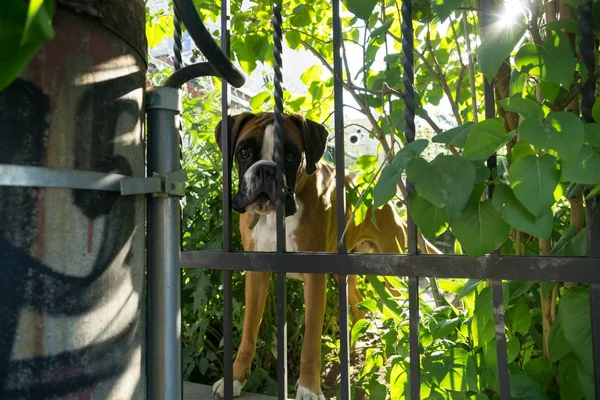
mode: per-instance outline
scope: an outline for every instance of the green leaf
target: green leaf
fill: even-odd
[[[529,119],[524,120],[519,128],[519,133],[522,139],[539,149],[547,149],[556,151],[560,158],[569,161],[573,161],[577,156],[584,142],[585,136],[584,125],[577,116],[570,112],[551,112],[545,122]]]
[[[434,339],[440,339],[445,337],[451,334],[458,326],[460,322],[460,318],[456,317],[455,318],[445,319],[445,318],[440,321],[434,321],[430,326],[430,332]]]
[[[406,397],[404,395],[408,389],[408,374],[401,362],[396,362],[393,366],[390,373],[389,384],[391,399],[401,399]]]
[[[576,63],[572,48],[566,35],[558,31],[551,31],[541,46],[530,43],[526,44],[520,48],[515,57],[515,64],[519,70],[539,77],[544,81],[546,81],[560,84],[566,87],[570,86],[575,71]]]
[[[0,91],[4,90],[15,80],[37,52],[45,40],[53,38],[54,32],[51,26],[53,11],[53,2],[47,0],[43,2],[43,6],[39,6],[39,0],[29,3],[30,8],[21,0],[5,0],[2,4],[2,10],[0,14]],[[31,29],[24,29],[29,19]]]
[[[458,348],[454,348],[449,351],[449,357],[444,357],[444,375],[439,384],[440,388],[453,391],[464,391],[468,390],[467,367],[469,355],[465,350]]]
[[[543,390],[539,383],[532,378],[526,375],[517,374],[510,376],[510,385],[511,399],[516,400],[545,400],[549,398]]]
[[[387,30],[389,29],[395,20],[396,19],[390,18],[385,21],[382,25],[376,28],[372,31],[370,33],[370,38],[373,39],[378,37],[378,36],[386,34]]]
[[[585,199],[587,200],[592,198],[600,194],[600,185],[597,185],[593,187],[586,196]]]
[[[301,76],[301,80],[305,85],[309,86],[313,81],[317,81],[320,80],[321,74],[322,76],[323,69],[320,64],[315,64],[303,72]]]
[[[298,31],[294,31],[288,30],[285,34],[286,43],[290,49],[295,50],[296,50],[300,47],[301,43],[301,37],[299,32]]]
[[[369,383],[368,388],[369,396],[369,400],[386,400],[387,396],[387,390],[386,386],[376,381],[373,381]]]
[[[467,137],[462,156],[465,160],[473,161],[486,160],[500,148],[510,141],[515,136],[514,132],[507,134],[504,127],[502,118],[492,118],[478,123],[472,128]]]
[[[600,123],[584,123],[585,138],[586,142],[595,149],[600,150]]]
[[[592,399],[596,397],[595,394],[594,376],[586,371],[583,366],[581,362],[577,362],[577,374],[579,383],[585,399]]]
[[[486,78],[491,82],[496,72],[504,61],[510,54],[516,45],[525,33],[526,25],[523,20],[511,26],[495,27],[491,27],[482,34],[482,42],[477,53],[477,61],[481,70]]]
[[[300,4],[294,8],[292,15],[290,18],[290,25],[297,27],[303,27],[311,25],[311,24],[315,17],[315,11],[313,7],[307,4]]]
[[[245,44],[247,48],[248,53],[253,55],[255,59],[259,61],[263,61],[269,49],[269,44],[267,36],[255,34],[248,34],[245,39]]]
[[[549,102],[555,102],[561,92],[561,88],[560,84],[546,81],[542,80],[539,85],[541,94],[543,98]]]
[[[600,184],[600,155],[594,153],[591,147],[585,144],[573,162],[562,161],[562,180],[565,181],[577,183],[593,185]]]
[[[505,110],[517,113],[521,115],[525,118],[529,118],[537,120],[540,120],[544,118],[544,112],[541,105],[534,101],[530,99],[524,98],[519,94],[508,98],[503,99],[499,101],[500,104]]]
[[[518,201],[511,188],[504,184],[497,184],[494,191],[493,202],[494,206],[498,211],[502,210],[502,215],[505,221],[517,229],[534,236],[546,240],[550,238],[553,226],[553,219],[552,210],[548,208],[537,218],[532,214]]]
[[[456,298],[456,302],[469,294],[474,291],[477,287],[482,281],[479,279],[469,279],[464,285],[459,293]]]
[[[560,360],[558,367],[558,379],[560,383],[559,389],[560,391],[560,397],[563,399],[584,399],[584,395],[578,374],[579,369],[578,368],[579,361],[575,353],[570,353]]]
[[[169,20],[167,16],[160,16],[154,21],[149,21],[146,25],[146,36],[148,43],[148,47],[151,49],[157,46],[167,35],[166,29],[169,25]]]
[[[418,192],[428,201],[438,207],[447,207],[449,217],[456,216],[464,208],[473,189],[475,178],[475,169],[472,164],[455,156],[443,155],[439,155],[430,163],[421,158],[414,158],[410,160],[406,168],[407,175],[409,179],[414,185]]]
[[[367,279],[379,297],[380,300],[391,313],[395,315],[393,316],[398,319],[402,314],[402,307],[396,301],[392,300],[383,283],[379,280],[377,276],[371,275],[367,275]]]
[[[477,184],[482,183],[486,181],[490,178],[490,169],[482,162],[472,162],[475,168],[476,174],[475,183]]]
[[[47,40],[53,39],[55,35],[55,32],[52,26],[53,5],[53,1],[49,0],[30,0],[27,11],[27,15],[21,38],[20,45],[31,44],[35,44]]]
[[[361,310],[365,310],[370,312],[373,314],[375,314],[377,310],[377,303],[375,299],[367,299],[357,304],[357,307]]]
[[[514,193],[517,198],[525,207],[532,214],[537,217],[541,217],[555,202],[553,193],[559,182],[560,176],[559,172],[556,167],[556,160],[553,156],[547,155],[542,155],[541,157],[529,156],[522,157],[514,162],[510,167],[508,176]]]
[[[558,308],[558,318],[560,318],[564,336],[566,340],[577,355],[585,371],[590,374],[593,374],[592,339],[591,333],[590,314],[589,289],[576,287],[568,289],[561,299]]]
[[[509,295],[509,302],[519,297],[530,290],[534,283],[535,282],[529,281],[508,281]]]
[[[448,226],[448,217],[447,208],[436,207],[421,196],[415,191],[411,196],[409,206],[410,210],[410,214],[421,232],[428,238],[434,238],[445,232]]]
[[[521,347],[520,342],[518,337],[513,335],[514,336],[509,336],[507,339],[507,353],[508,363],[510,363],[514,361],[517,357]]]
[[[266,91],[259,93],[252,97],[250,101],[250,106],[254,109],[259,109],[263,106],[262,105],[269,102],[271,98],[271,93],[267,91]]]
[[[543,358],[532,358],[525,364],[524,369],[525,373],[530,377],[536,380],[540,384],[542,385],[550,383],[556,374],[556,369],[551,362],[548,361]]]
[[[404,146],[395,156],[393,161],[384,167],[378,180],[373,190],[373,206],[378,208],[390,201],[396,193],[397,185],[401,178],[403,172],[410,160],[420,155],[425,149],[429,142],[425,139],[418,139]]]
[[[577,234],[577,229],[573,224],[566,229],[561,237],[551,250],[550,255],[555,256],[587,256],[587,230],[583,229]]]
[[[358,17],[364,20],[368,20],[371,16],[373,12],[374,8],[377,3],[377,0],[342,0],[342,3],[346,6],[349,11]]]
[[[466,123],[436,135],[432,137],[432,142],[437,143],[441,143],[450,144],[458,148],[464,147],[468,135],[471,130],[476,124],[473,122],[466,122]]]
[[[469,204],[458,217],[451,217],[450,222],[451,229],[454,234],[468,254],[474,257],[478,257],[489,253],[501,246],[509,235],[510,227],[503,219],[500,213],[495,210],[491,200],[487,200],[480,203],[474,204]]]
[[[356,322],[352,328],[351,333],[351,347],[352,345],[353,347],[357,340],[361,338],[368,330],[370,326],[370,322],[364,319],[361,319],[357,321]]]
[[[509,155],[510,159],[509,158],[510,163],[511,163],[522,157],[526,155],[534,155],[536,154],[534,150],[530,144],[524,141],[518,141],[513,147]]]
[[[594,104],[592,108],[592,116],[595,121],[599,123],[600,123],[600,97],[596,97]]]
[[[578,33],[578,25],[576,20],[560,20],[558,21],[553,21],[541,26],[540,29],[560,31],[564,30],[576,34]]]
[[[432,6],[434,11],[438,16],[441,22],[444,22],[449,15],[459,7],[462,2],[461,0],[432,0]]]
[[[510,85],[510,89],[509,96],[513,96],[517,95],[521,97],[523,93],[523,89],[525,85],[527,77],[526,73],[522,73],[516,69],[512,69],[511,74]]]
[[[376,156],[372,155],[363,155],[356,159],[356,165],[358,165],[363,171],[367,171],[378,166],[378,161]]]
[[[516,333],[527,333],[531,324],[531,317],[528,306],[525,300],[521,298],[514,305],[508,309],[506,317],[507,321],[507,325],[511,332]]]
[[[570,345],[567,341],[564,335],[563,325],[561,319],[557,318],[553,325],[552,325],[548,340],[548,346],[552,362],[560,360],[572,351],[572,349]]]

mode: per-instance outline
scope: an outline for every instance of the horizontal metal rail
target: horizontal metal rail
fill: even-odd
[[[600,283],[600,258],[536,256],[486,256],[477,258],[457,255],[422,255],[357,253],[349,254],[321,253],[293,253],[279,254],[272,252],[232,252],[228,253],[215,251],[183,251],[182,256],[182,267],[207,269],[330,274],[378,275],[383,276],[405,276],[409,277],[428,276],[443,278],[460,278],[581,282]]]

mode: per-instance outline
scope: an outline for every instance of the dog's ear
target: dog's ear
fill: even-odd
[[[302,134],[302,138],[305,151],[307,164],[306,171],[309,175],[315,172],[319,161],[324,154],[327,142],[328,132],[324,125],[308,119],[296,114],[297,115],[290,115],[290,120],[298,127]]]
[[[228,122],[227,121],[228,134],[230,139],[230,143],[231,147],[229,156],[233,158],[233,153],[238,136],[241,131],[247,122],[255,116],[255,115],[249,112],[245,112],[234,116],[227,116]],[[223,127],[222,120],[217,125],[215,129],[215,140],[218,145],[220,150],[223,152],[222,144],[221,140]]]

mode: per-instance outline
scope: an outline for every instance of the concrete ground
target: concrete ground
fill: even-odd
[[[198,384],[189,382],[184,382],[184,389],[183,400],[212,400],[211,390],[211,386]],[[251,393],[242,392],[242,395],[238,398],[241,400],[274,400],[275,397],[268,396]]]

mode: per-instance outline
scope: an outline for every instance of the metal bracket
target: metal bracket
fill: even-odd
[[[181,197],[185,196],[185,189],[187,177],[185,171],[181,169],[167,174],[160,174],[154,173],[152,177],[136,178],[119,174],[90,171],[50,168],[31,166],[0,164],[0,186],[27,187],[41,187],[109,191],[119,192],[123,196],[143,194],[152,194],[156,196],[176,196]]]
[[[174,196],[183,197],[185,196],[185,183],[187,179],[186,171],[180,169],[167,174],[159,174],[155,172],[152,177],[142,178],[126,178],[121,181],[121,191],[122,195],[146,194],[151,193],[156,197],[165,197],[170,195]]]

